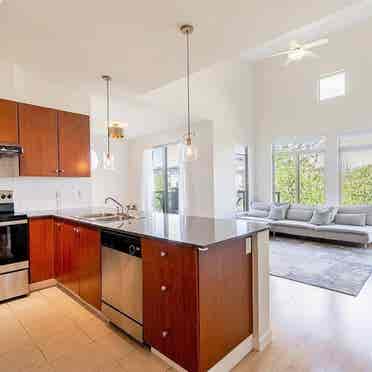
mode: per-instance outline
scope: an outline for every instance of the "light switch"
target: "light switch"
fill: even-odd
[[[251,237],[247,238],[246,239],[246,255],[248,255],[252,253],[252,241]]]

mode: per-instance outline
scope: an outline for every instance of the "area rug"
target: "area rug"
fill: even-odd
[[[270,241],[270,274],[276,276],[319,287],[353,296],[357,296],[372,273],[372,249],[357,248],[329,243],[325,243],[281,237],[277,237]]]

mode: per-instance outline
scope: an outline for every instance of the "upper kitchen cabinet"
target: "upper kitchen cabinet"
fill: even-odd
[[[18,116],[17,103],[8,100],[0,99],[0,144],[18,144]]]
[[[52,109],[25,104],[19,104],[19,140],[24,152],[20,158],[20,176],[59,176],[58,155],[58,136],[57,111]]]
[[[90,133],[89,116],[73,113],[59,111],[58,114],[59,138],[59,147],[60,175],[64,177],[90,177]]]

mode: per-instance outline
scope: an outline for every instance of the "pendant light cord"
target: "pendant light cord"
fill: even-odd
[[[189,31],[186,32],[187,53],[187,121],[188,137],[190,140],[191,136],[191,127],[190,106],[190,44]]]
[[[110,114],[110,77],[107,77],[107,81],[106,79],[107,85],[107,155],[109,158],[110,154]]]

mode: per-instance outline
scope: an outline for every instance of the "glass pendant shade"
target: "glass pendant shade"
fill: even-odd
[[[107,170],[115,170],[115,166],[114,157],[112,153],[104,152],[103,157],[103,168]]]
[[[186,136],[186,138],[182,147],[182,161],[187,162],[189,162],[194,161],[198,159],[198,150],[196,146],[192,143],[191,137]]]

